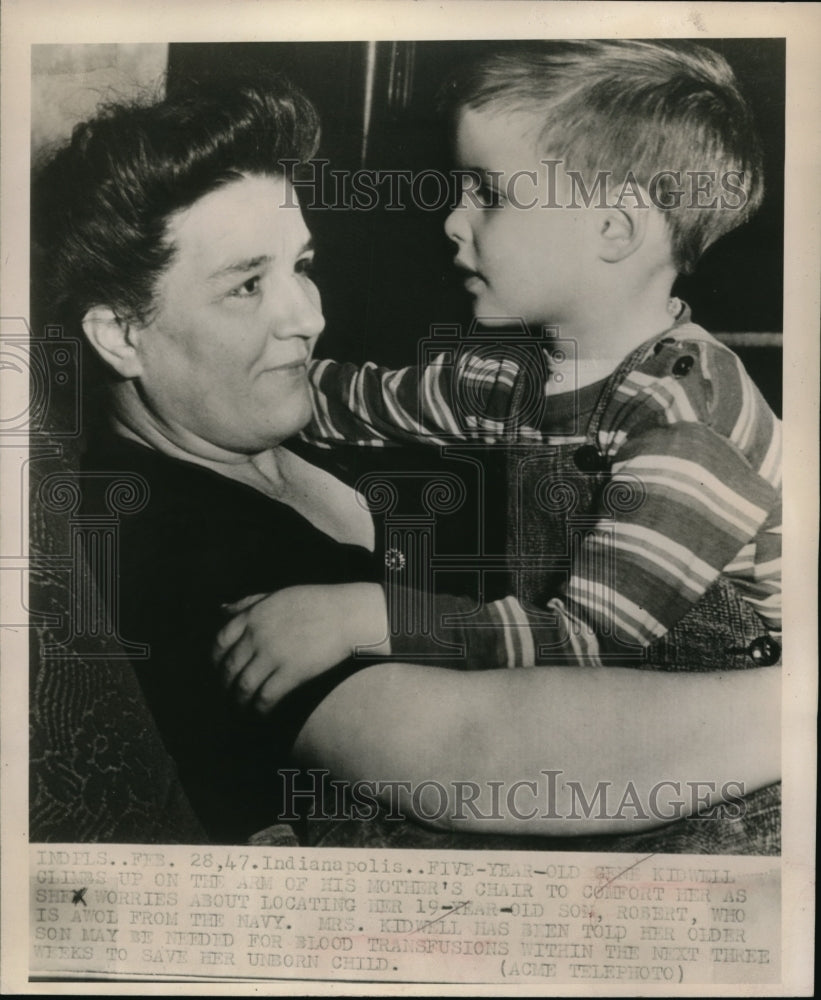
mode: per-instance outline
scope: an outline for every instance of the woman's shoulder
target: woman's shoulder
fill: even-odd
[[[166,590],[182,577],[190,588],[212,588],[218,581],[221,600],[234,600],[249,593],[275,590],[281,587],[324,579],[339,581],[356,571],[359,578],[372,576],[366,554],[351,546],[340,545],[290,507],[246,484],[194,463],[183,461],[124,438],[99,441],[87,452],[82,479],[83,506],[86,517],[106,516],[112,489],[131,490],[135,499],[118,519],[119,553],[123,580],[140,578],[149,571],[159,591]]]

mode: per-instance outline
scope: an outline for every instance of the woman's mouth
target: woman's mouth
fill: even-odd
[[[265,369],[266,373],[271,374],[280,375],[286,377],[296,377],[306,373],[306,362],[301,360],[270,367]]]

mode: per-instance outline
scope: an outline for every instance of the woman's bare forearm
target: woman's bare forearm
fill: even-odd
[[[692,813],[721,798],[731,800],[780,778],[780,670],[773,668],[723,673],[666,673],[615,668],[565,668],[467,673],[392,663],[362,670],[334,690],[311,715],[296,743],[295,752],[301,763],[328,768],[337,779],[367,784],[399,800],[407,813],[440,827],[485,832],[557,835],[627,832],[648,828]]]

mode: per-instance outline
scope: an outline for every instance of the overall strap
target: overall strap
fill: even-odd
[[[665,331],[660,334],[641,344],[630,353],[608,377],[591,416],[587,430],[587,440],[589,445],[597,446],[599,429],[605,412],[618,386],[626,379],[629,374],[637,368],[656,344],[669,335],[669,331]]]
[[[587,431],[587,444],[597,446],[598,434],[605,411],[616,389],[645,359],[652,351],[660,349],[658,345],[682,339],[699,340],[716,343],[715,338],[701,327],[689,321],[679,322],[644,342],[635,349],[627,356],[607,379],[590,419]]]

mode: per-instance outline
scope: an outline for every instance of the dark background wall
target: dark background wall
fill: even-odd
[[[213,75],[237,69],[283,72],[308,93],[318,107],[323,123],[321,154],[337,169],[448,169],[449,151],[444,126],[435,113],[435,94],[453,65],[499,43],[439,41],[435,42],[258,43],[172,44],[169,49],[169,89],[183,77]],[[319,283],[328,325],[318,350],[326,355],[398,365],[415,361],[417,341],[428,334],[431,324],[469,323],[469,302],[450,266],[453,252],[441,229],[447,210],[427,211],[410,206],[399,212],[381,207],[367,211],[307,211],[308,220],[318,239]],[[731,39],[700,42],[721,52],[734,69],[754,111],[765,152],[767,195],[756,218],[709,249],[693,275],[679,281],[676,292],[690,303],[696,320],[715,333],[778,333],[782,328],[785,43],[783,39]],[[781,357],[778,338],[752,338],[755,347],[735,346],[774,407],[781,410]],[[366,93],[370,101],[370,116],[366,123]]]

